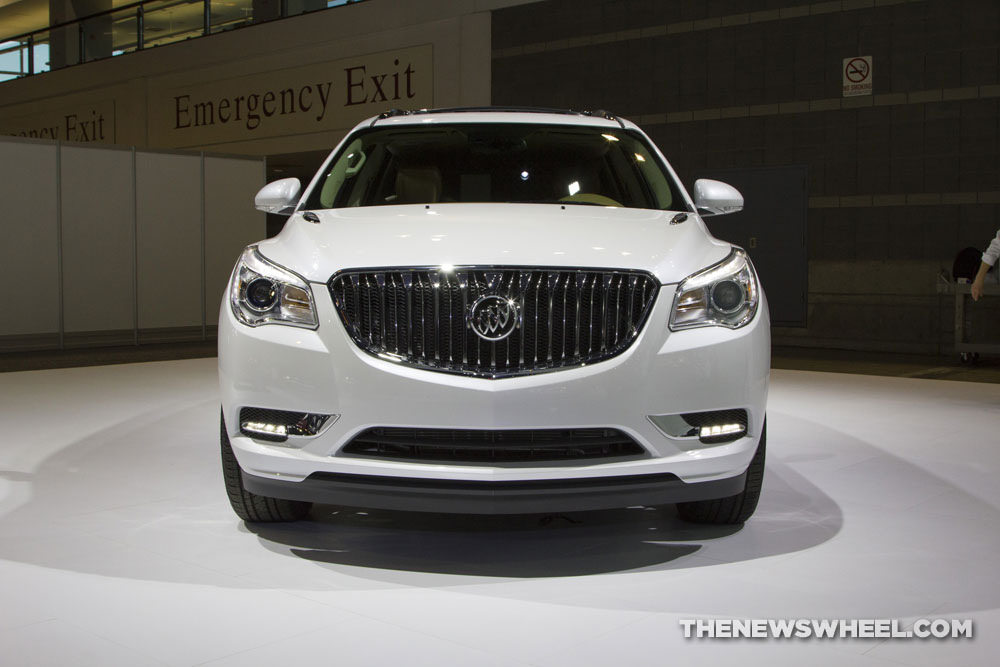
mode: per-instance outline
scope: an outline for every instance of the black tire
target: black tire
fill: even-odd
[[[763,481],[766,449],[766,422],[765,420],[757,450],[748,468],[744,490],[739,494],[725,498],[681,503],[677,504],[679,516],[686,521],[705,524],[726,525],[742,524],[752,516],[757,506]]]
[[[224,418],[220,417],[220,436],[222,465],[225,485],[230,504],[237,515],[246,522],[289,522],[306,518],[312,504],[308,502],[271,498],[255,494],[246,490],[243,484],[242,472],[233,452],[227,432]]]

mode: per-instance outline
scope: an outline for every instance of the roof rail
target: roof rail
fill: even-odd
[[[467,107],[452,107],[429,109],[403,110],[399,109],[391,109],[380,114],[373,119],[369,127],[373,127],[379,120],[394,117],[420,114],[443,113],[488,112],[539,113],[573,115],[601,118],[618,122],[621,127],[625,129],[623,121],[615,115],[605,110],[577,110],[554,108],[507,106],[469,106]]]
[[[626,129],[622,120],[611,112],[599,109],[597,110],[589,110],[581,111],[580,113],[587,116],[604,118],[605,119],[618,122],[622,129]]]
[[[410,115],[408,114],[415,113],[415,111],[396,109],[391,109],[377,115],[372,121],[369,126],[369,128],[373,127],[380,120],[392,117]]]

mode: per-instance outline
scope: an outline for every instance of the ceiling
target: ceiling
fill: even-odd
[[[40,28],[47,27],[49,20],[49,0],[0,0],[0,39],[25,33]]]

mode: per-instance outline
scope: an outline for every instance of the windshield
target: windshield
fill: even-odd
[[[306,210],[369,206],[457,202],[520,203],[554,203],[668,210],[688,210],[677,185],[641,135],[624,130],[558,125],[510,124],[452,124],[378,128],[360,133],[328,164],[305,204]]]

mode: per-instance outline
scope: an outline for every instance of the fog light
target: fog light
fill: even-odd
[[[746,409],[726,409],[706,412],[659,415],[652,415],[648,418],[665,434],[674,438],[696,438],[702,443],[715,445],[737,440],[748,435],[748,417]]]
[[[731,435],[737,433],[741,433],[745,431],[745,426],[738,424],[718,424],[709,426],[700,426],[699,437],[702,439]]]
[[[243,407],[240,412],[240,432],[253,438],[273,442],[285,442],[290,436],[301,437],[309,437],[317,435],[325,425],[334,423],[340,415],[317,414],[249,407]]]
[[[258,422],[244,422],[241,426],[241,431],[268,436],[279,436],[283,438],[287,438],[287,429],[285,425],[280,425]]]

